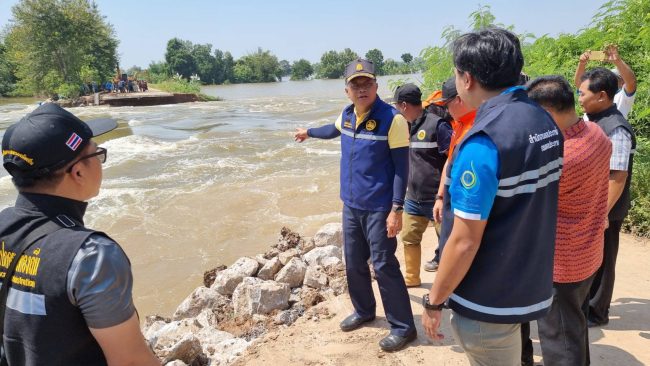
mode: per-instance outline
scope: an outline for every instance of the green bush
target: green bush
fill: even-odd
[[[200,87],[200,82],[196,81],[187,81],[178,75],[174,77],[155,84],[150,84],[150,87],[156,89],[172,93],[188,93],[199,94],[201,90]]]
[[[650,237],[650,139],[642,137],[637,137],[637,151],[634,160],[633,178],[631,184],[632,206],[624,224],[624,228],[634,234],[646,237]]]
[[[637,89],[634,106],[628,117],[635,131],[638,143],[631,188],[632,208],[623,228],[639,236],[650,237],[650,87],[650,22],[650,0],[612,0],[606,2],[594,16],[591,25],[573,34],[561,34],[556,37],[545,35],[539,37],[529,34],[519,34],[525,60],[524,71],[533,78],[550,74],[560,74],[567,78],[572,84],[579,57],[586,50],[603,50],[607,44],[618,44],[619,54],[637,75]],[[427,92],[439,88],[440,83],[452,74],[452,61],[449,46],[458,36],[464,32],[453,26],[447,26],[441,35],[445,41],[442,46],[424,48],[422,53],[427,69],[424,75],[423,89]],[[488,6],[482,6],[476,11],[470,14],[470,30],[477,30],[490,25],[503,26],[497,23]],[[614,67],[607,63],[589,62],[588,69],[598,66]],[[505,27],[513,31],[513,27]]]
[[[72,99],[77,98],[80,94],[80,88],[78,85],[70,84],[66,84],[68,83],[60,85],[57,89],[56,92],[60,98],[65,99]]]

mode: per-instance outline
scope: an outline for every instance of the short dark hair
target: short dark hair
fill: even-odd
[[[30,177],[25,177],[20,175],[12,176],[12,182],[17,190],[19,191],[38,189],[43,189],[54,188],[63,180],[64,176],[71,167],[76,164],[80,163],[85,165],[89,164],[87,159],[82,160],[75,160],[67,164],[63,167],[59,169],[42,176]],[[11,170],[15,167],[9,166],[7,169],[11,175]]]
[[[481,86],[488,90],[497,90],[518,84],[520,75],[524,62],[519,40],[516,35],[509,31],[499,28],[490,28],[464,34],[455,40],[452,47],[454,65],[460,72],[467,72],[475,78]]]
[[[580,81],[590,80],[590,84],[588,89],[593,93],[597,93],[601,91],[605,91],[609,99],[613,100],[618,90],[618,77],[611,71],[602,67],[598,67],[584,73]]]
[[[40,188],[52,188],[59,184],[63,178],[65,172],[65,168],[50,173],[44,176],[34,177],[23,177],[19,175],[15,176],[12,176],[12,182],[18,191],[29,189]]]
[[[574,92],[569,83],[564,77],[557,75],[552,75],[548,76],[543,76],[535,79],[528,84],[528,94],[529,98],[546,108],[550,108],[559,112],[565,112],[575,108],[575,101]]]

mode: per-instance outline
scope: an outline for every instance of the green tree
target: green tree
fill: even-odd
[[[15,85],[15,78],[13,74],[13,65],[10,64],[7,58],[6,52],[6,48],[3,43],[0,43],[0,95],[4,96],[8,96],[14,89]]]
[[[282,76],[287,76],[291,75],[292,71],[292,68],[290,63],[286,60],[281,60],[279,63],[280,67],[282,71]]]
[[[192,57],[196,67],[196,71],[202,83],[207,84],[215,84],[216,82],[218,72],[216,60],[212,53],[212,44],[195,44],[192,49]]]
[[[332,50],[328,51],[321,56],[318,77],[326,79],[336,79],[342,77],[344,71],[341,66],[342,63],[339,55],[336,51]]]
[[[165,60],[169,67],[172,74],[178,73],[179,75],[188,80],[192,74],[196,74],[197,70],[194,58],[192,54],[193,48],[193,44],[189,41],[185,41],[177,38],[173,38],[168,41],[165,56]]]
[[[229,83],[233,82],[235,81],[234,72],[234,66],[235,64],[234,59],[230,52],[226,51],[224,54],[223,61],[224,59],[223,68],[223,72],[224,82]]]
[[[594,17],[590,25],[574,34],[561,34],[555,37],[546,35],[536,38],[529,34],[518,34],[521,42],[525,60],[524,71],[533,78],[550,74],[559,74],[572,81],[580,55],[586,50],[603,50],[609,43],[618,45],[619,53],[637,75],[637,89],[634,107],[628,116],[637,136],[637,154],[635,154],[634,177],[632,181],[632,207],[623,227],[639,235],[650,236],[650,164],[650,91],[648,87],[650,80],[650,6],[650,0],[612,0],[605,3]],[[461,32],[450,25],[443,33],[444,45],[440,47],[430,47],[422,51],[427,70],[424,74],[426,89],[439,88],[439,83],[451,74],[452,62],[448,46]],[[471,30],[475,30],[498,24],[488,7],[482,7],[470,14]],[[597,66],[612,67],[609,63],[591,61],[587,67],[592,68]],[[513,30],[512,26],[504,27]]]
[[[265,51],[260,48],[258,48],[257,52],[246,55],[238,60],[234,70],[235,76],[235,80],[242,83],[265,82],[271,82],[279,80],[282,76],[282,71],[277,57],[271,54],[269,50]]]
[[[250,66],[243,62],[237,61],[233,69],[234,81],[238,83],[249,83],[254,82],[254,72]]]
[[[171,72],[167,63],[163,61],[158,62],[151,62],[148,68],[144,74],[143,78],[153,83],[159,83],[170,78]]]
[[[400,66],[398,62],[390,58],[386,60],[384,64],[384,71],[386,75],[393,75],[400,74]]]
[[[314,69],[309,61],[305,59],[301,59],[294,62],[291,68],[292,69],[291,76],[291,80],[302,80],[306,79],[314,73]]]
[[[220,49],[215,49],[214,54],[214,62],[215,66],[214,75],[214,84],[222,84],[225,80],[225,76],[224,67],[225,63],[223,51],[219,50]]]
[[[317,75],[318,78],[331,79],[341,78],[344,73],[345,66],[349,63],[359,58],[359,57],[355,52],[348,48],[338,53],[334,50],[328,51],[321,56]]]
[[[408,64],[413,60],[413,56],[409,53],[405,53],[401,55],[401,59],[402,59],[404,63]]]
[[[373,63],[375,67],[375,73],[378,75],[384,75],[384,71],[383,68],[384,64],[384,60],[383,53],[378,49],[371,49],[365,54],[365,58]]]
[[[67,90],[78,90],[82,80],[81,70],[94,70],[90,73],[96,75],[100,82],[113,76],[117,62],[116,50],[118,42],[115,37],[113,28],[99,12],[97,5],[89,0],[22,0],[12,8],[13,17],[6,31],[6,42],[8,59],[15,67],[15,75],[17,79],[17,92],[21,94],[55,94],[62,84],[68,84]]]
[[[357,53],[353,51],[349,48],[345,48],[339,55],[342,71],[344,71],[345,66],[351,62],[357,60],[359,57]]]

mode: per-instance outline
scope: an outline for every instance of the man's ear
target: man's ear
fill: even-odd
[[[601,91],[599,97],[599,101],[604,101],[609,100],[609,97],[605,91]]]
[[[81,180],[85,179],[84,163],[85,162],[81,161],[73,165],[71,170],[70,173],[71,179],[76,182],[80,182]]]
[[[468,90],[472,89],[476,84],[477,82],[475,78],[469,73],[468,72],[464,72],[461,76],[462,79],[465,84],[465,89]]]

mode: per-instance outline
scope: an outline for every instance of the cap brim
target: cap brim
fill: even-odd
[[[94,138],[111,131],[115,129],[118,125],[116,119],[105,118],[100,119],[96,119],[84,122],[90,127]]]
[[[376,77],[374,74],[368,73],[357,73],[353,74],[346,79],[346,82],[348,82],[354,78],[363,76],[364,77],[368,77],[372,79],[376,79]]]
[[[448,98],[441,98],[435,99],[430,101],[430,104],[443,105],[447,104],[449,102],[455,98],[456,96]]]

